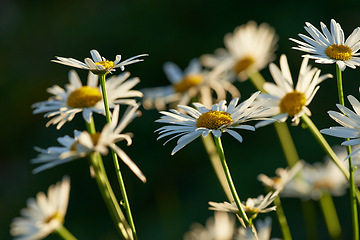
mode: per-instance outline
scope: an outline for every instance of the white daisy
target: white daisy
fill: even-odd
[[[267,94],[261,94],[257,100],[261,102],[266,100],[263,106],[271,109],[266,113],[274,119],[283,122],[289,117],[292,117],[293,124],[297,125],[301,119],[299,119],[304,113],[310,117],[311,113],[307,106],[309,105],[319,88],[317,85],[326,79],[332,77],[332,75],[328,74],[320,76],[321,71],[308,65],[308,58],[304,58],[301,66],[297,83],[296,88],[294,86],[287,60],[286,55],[281,55],[280,60],[280,70],[275,64],[271,63],[269,67],[272,76],[276,84],[267,82],[264,84],[264,88]],[[273,121],[262,121],[257,124],[256,127],[264,126],[273,122]]]
[[[216,50],[214,55],[203,55],[201,58],[202,63],[207,67],[213,68],[217,67],[219,71],[222,70],[228,70],[237,76],[240,81],[246,80],[253,70],[259,71],[266,67],[269,63],[275,59],[275,51],[278,39],[273,28],[271,28],[268,24],[263,23],[258,26],[256,22],[250,20],[248,23],[235,28],[234,32],[226,34],[224,38],[224,42],[226,49],[221,48]]]
[[[173,138],[180,137],[177,142],[177,146],[173,150],[171,154],[174,154],[196,138],[201,136],[206,137],[210,132],[217,138],[221,137],[222,132],[227,132],[241,143],[243,139],[236,131],[230,129],[235,129],[256,130],[253,126],[242,124],[252,120],[258,120],[258,116],[265,110],[261,105],[257,105],[249,107],[260,92],[256,92],[248,99],[237,106],[238,102],[238,98],[232,99],[228,107],[225,100],[213,105],[210,110],[200,103],[193,103],[196,109],[189,106],[180,105],[177,107],[186,112],[188,114],[185,114],[173,109],[169,112],[161,111],[160,113],[164,115],[155,122],[170,124],[155,130],[160,133],[158,139],[175,134],[174,136],[164,143],[165,144]]]
[[[277,168],[275,172],[277,176],[275,177],[270,178],[267,176],[263,174],[259,174],[258,176],[258,180],[262,182],[268,188],[273,191],[277,191],[281,192],[287,183],[293,179],[295,175],[300,172],[302,168],[304,164],[304,162],[302,161],[298,161],[291,169],[287,168],[285,169],[281,168]]]
[[[164,110],[169,103],[171,107],[178,105],[188,105],[193,98],[198,98],[198,100],[208,107],[213,104],[213,92],[215,92],[217,97],[215,101],[219,101],[226,98],[226,92],[229,92],[233,98],[241,96],[236,87],[231,84],[225,74],[213,72],[205,71],[201,65],[198,59],[192,59],[186,69],[183,71],[175,64],[171,62],[166,62],[163,66],[164,71],[171,84],[167,86],[151,88],[147,88],[140,90],[144,93],[143,104],[144,108],[148,109],[155,108],[159,110]]]
[[[271,232],[271,224],[272,222],[270,217],[266,217],[264,220],[257,220],[256,224],[257,236],[255,236],[251,228],[248,228],[240,227],[235,235],[234,240],[270,240]]]
[[[49,187],[47,195],[40,191],[35,198],[37,199],[31,198],[27,200],[27,208],[21,209],[21,217],[14,218],[10,227],[10,232],[14,239],[29,240],[42,239],[62,226],[63,224],[68,204],[70,188],[70,180],[68,177],[64,177],[61,182],[58,183]]]
[[[282,197],[294,197],[306,199],[312,199],[317,200],[325,193],[329,193],[335,196],[340,196],[345,195],[348,184],[347,180],[341,171],[335,163],[328,158],[324,163],[320,162],[317,162],[311,165],[312,164],[305,163],[301,173],[297,178],[293,178],[291,181],[286,184],[284,189],[281,194]]]
[[[341,138],[348,138],[352,140],[343,141],[342,145],[349,146],[360,145],[360,102],[353,96],[350,95],[347,97],[354,110],[353,111],[346,107],[339,104],[336,105],[341,112],[341,113],[333,111],[328,111],[328,113],[332,119],[333,119],[342,126],[331,127],[327,129],[322,129],[320,132],[324,134]],[[347,157],[347,158],[355,154],[360,151],[360,148],[358,148]]]
[[[123,150],[116,145],[115,143],[125,139],[129,146],[132,143],[130,135],[121,133],[124,129],[138,114],[137,110],[139,106],[134,107],[130,105],[119,122],[119,106],[117,105],[114,110],[112,120],[110,124],[106,124],[101,132],[101,133],[90,134],[86,131],[81,132],[75,131],[74,138],[67,136],[58,139],[59,143],[63,145],[62,147],[52,147],[45,149],[36,148],[40,153],[37,158],[33,159],[31,163],[39,163],[44,164],[34,169],[33,172],[36,173],[63,163],[87,156],[88,155],[93,152],[97,152],[103,155],[108,155],[108,147],[114,150],[122,161],[137,175],[141,181],[146,182],[146,178],[142,172]]]
[[[278,195],[280,193],[277,191],[275,192],[269,192],[265,197],[261,195],[256,198],[248,198],[246,202],[242,202],[242,205],[244,210],[249,218],[254,219],[257,217],[258,213],[265,213],[276,210],[276,206],[268,207],[274,200]],[[213,202],[209,202],[210,207],[208,208],[211,210],[228,212],[233,213],[237,213],[240,211],[239,210],[235,202],[231,203],[227,202],[219,203]]]
[[[143,59],[138,59],[139,57],[148,56],[148,54],[143,54],[132,57],[121,62],[121,55],[116,55],[115,61],[110,61],[101,56],[97,50],[92,50],[90,51],[92,58],[85,58],[84,63],[72,58],[56,57],[57,60],[51,60],[54,62],[73,67],[83,69],[89,70],[95,74],[100,75],[115,71],[115,68],[120,68],[123,72],[125,68],[124,66],[143,61]]]
[[[69,73],[69,80],[70,84],[67,84],[64,89],[56,85],[47,90],[52,96],[46,101],[36,103],[32,105],[34,114],[41,113],[46,113],[44,116],[52,119],[45,125],[57,124],[57,129],[59,129],[67,122],[72,120],[76,114],[81,112],[85,121],[90,122],[93,112],[105,115],[104,103],[103,102],[101,86],[98,86],[98,77],[90,72],[89,71],[87,85],[83,86],[79,77],[75,71],[71,70]],[[107,94],[110,108],[112,108],[117,104],[137,105],[135,99],[127,99],[133,97],[141,97],[143,93],[130,89],[141,81],[137,78],[128,79],[130,73],[126,72],[117,76],[113,76],[106,81]]]
[[[290,38],[289,39],[300,45],[292,48],[294,49],[306,52],[311,54],[303,55],[303,57],[314,59],[316,63],[329,64],[336,63],[342,72],[347,66],[354,69],[360,65],[360,60],[358,51],[360,48],[360,27],[357,27],[345,41],[344,33],[339,23],[332,19],[330,25],[330,32],[324,23],[320,22],[323,34],[311,24],[306,22],[305,30],[309,33],[311,37],[300,34],[299,35],[305,42]]]
[[[185,233],[183,239],[186,240],[232,240],[235,232],[235,220],[234,216],[229,214],[225,212],[214,212],[214,217],[207,219],[205,227],[198,223],[195,223],[190,226],[190,231]]]

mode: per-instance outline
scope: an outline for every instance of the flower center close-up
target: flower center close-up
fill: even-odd
[[[222,126],[231,124],[233,121],[230,114],[226,112],[222,111],[208,111],[210,112],[203,113],[197,120],[196,126],[197,128],[218,129]]]
[[[233,69],[236,73],[240,73],[244,71],[245,70],[247,70],[250,66],[254,64],[255,60],[252,57],[248,56],[238,60],[235,64],[233,68]]]
[[[82,88],[77,89],[71,93],[68,97],[67,101],[67,105],[72,108],[87,108],[95,106],[97,102],[101,100],[102,96],[98,88],[94,87],[86,86],[80,87]]]
[[[111,61],[105,60],[107,61],[103,61],[95,62],[96,65],[100,65],[102,66],[107,70],[108,70],[114,67],[114,63],[115,62]]]
[[[184,92],[191,88],[200,84],[204,81],[204,76],[200,74],[188,74],[179,82],[174,85],[174,88],[176,92]]]
[[[295,91],[292,92],[288,93],[282,98],[282,99],[279,106],[280,106],[280,111],[283,113],[288,113],[289,117],[292,117],[299,113],[304,106],[305,106],[306,100],[305,96],[303,93]]]
[[[352,56],[352,51],[349,47],[342,44],[338,45],[339,44],[332,44],[326,48],[325,53],[329,58],[336,60],[346,61],[350,59]]]
[[[44,220],[44,223],[49,223],[53,220],[57,220],[58,222],[63,223],[64,219],[64,216],[58,212],[55,212],[54,214]]]

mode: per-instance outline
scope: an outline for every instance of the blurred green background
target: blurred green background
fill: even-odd
[[[64,225],[79,239],[117,239],[116,232],[94,181],[90,177],[86,159],[74,161],[35,175],[31,174],[33,167],[28,161],[36,156],[33,146],[45,148],[58,145],[56,139],[67,134],[71,135],[74,128],[81,130],[85,128],[80,115],[57,132],[54,126],[45,127],[46,120],[40,115],[32,115],[31,104],[45,100],[50,96],[45,89],[55,84],[63,87],[68,81],[69,67],[49,62],[56,56],[72,57],[81,60],[88,56],[91,49],[96,49],[111,61],[117,53],[126,58],[143,53],[149,54],[145,61],[127,67],[133,76],[139,76],[142,82],[135,88],[152,87],[169,84],[161,68],[164,61],[173,61],[182,68],[186,67],[190,59],[223,47],[223,35],[252,19],[259,23],[266,22],[276,29],[279,39],[277,56],[286,53],[295,80],[300,66],[302,53],[291,49],[295,44],[289,41],[289,37],[298,38],[297,33],[305,33],[304,27],[306,20],[318,28],[321,20],[328,26],[332,17],[340,23],[347,37],[360,23],[360,4],[349,0],[345,4],[338,1],[237,1],[191,0],[83,1],[22,1],[0,0],[0,99],[2,107],[0,121],[1,130],[0,189],[0,239],[10,239],[9,226],[13,218],[19,216],[20,209],[26,206],[26,199],[35,196],[38,191],[47,191],[48,186],[58,181],[66,174],[71,177],[70,202]],[[154,132],[160,125],[153,122],[161,116],[156,110],[143,110],[142,117],[135,119],[127,130],[134,133],[133,143],[130,147],[120,144],[147,176],[148,182],[144,185],[123,165],[121,165],[136,226],[140,240],[180,240],[193,222],[203,223],[213,212],[208,210],[208,201],[224,201],[225,197],[216,178],[200,140],[196,140],[174,156],[169,155],[176,142],[162,146],[164,141],[157,142]],[[228,163],[238,190],[243,200],[266,193],[256,175],[263,173],[273,176],[275,168],[287,166],[274,129],[270,126],[253,132],[242,132],[245,141],[241,144],[226,134],[223,139]],[[314,121],[320,129],[336,125],[325,113],[330,109],[335,110],[337,100],[336,83],[333,78],[321,84],[320,90],[310,106]],[[289,126],[300,156],[308,162],[323,161],[324,153],[306,129]],[[294,239],[306,239],[299,199],[284,199],[283,204]],[[334,199],[342,226],[345,240],[351,237],[350,211],[348,195]],[[343,75],[345,92],[359,98],[358,90],[360,77],[359,69],[353,70],[347,68]],[[319,207],[315,201],[316,220],[319,232],[318,239],[329,239]],[[250,82],[236,83],[244,100],[255,91]],[[107,158],[106,165],[110,179],[117,194],[116,181],[111,160]],[[272,237],[281,237],[275,214],[271,213],[273,221]],[[335,66],[317,65],[324,73],[335,73]],[[86,70],[77,70],[80,77],[86,82]],[[272,81],[267,68],[261,72],[268,81]],[[339,139],[327,138],[331,144],[340,144]],[[55,234],[47,239],[60,239]]]

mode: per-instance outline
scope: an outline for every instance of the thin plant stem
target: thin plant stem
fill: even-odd
[[[321,196],[321,197],[319,202],[321,207],[330,237],[334,240],[341,240],[342,238],[340,223],[338,219],[338,218],[335,207],[332,197],[330,193],[326,193]]]
[[[231,176],[230,171],[227,165],[225,157],[224,152],[221,141],[221,139],[219,136],[218,138],[214,137],[214,139],[217,149],[220,159],[226,178],[232,194],[236,204],[239,210],[239,214],[240,216],[246,224],[246,225],[250,226],[252,225],[247,216],[244,210],[239,197],[236,190]]]
[[[74,237],[71,232],[70,232],[62,225],[57,229],[55,231],[62,239],[67,240],[75,240],[78,239]]]
[[[359,238],[359,231],[358,214],[356,200],[356,194],[355,192],[357,188],[356,187],[354,179],[354,169],[352,161],[352,157],[351,156],[348,160],[349,168],[349,173],[350,195],[350,200],[352,216],[353,236],[353,240],[358,240]],[[344,106],[344,98],[342,82],[342,74],[340,69],[338,65],[336,65],[336,69],[337,81],[339,100],[339,103]],[[347,150],[348,154],[351,154],[351,146],[347,146]],[[348,138],[344,140],[349,140]]]
[[[205,149],[208,154],[211,163],[219,181],[225,193],[225,194],[230,202],[233,202],[234,200],[224,172],[221,163],[221,161],[217,152],[217,149],[211,136],[209,135],[204,138],[204,137],[201,138],[204,145]]]
[[[281,201],[279,196],[276,196],[275,200],[274,198],[274,203],[276,207],[276,214],[279,222],[283,237],[283,240],[290,240],[292,239],[290,231],[287,220],[284,213],[282,206]]]
[[[125,208],[129,223],[133,233],[134,239],[137,240],[137,235],[130,207],[130,204],[127,195],[126,191],[125,186],[118,161],[117,155],[113,149],[111,149],[111,153],[113,160],[114,165],[120,188]],[[111,121],[108,99],[107,95],[105,78],[105,74],[101,75],[99,75],[100,83],[102,91],[104,105],[106,116],[107,123],[110,123]]]
[[[102,158],[99,153],[91,153],[89,158],[90,164],[94,172],[94,176],[101,194],[108,209],[117,230],[122,238],[123,239],[132,239],[131,235],[133,230],[131,230],[121,209],[109,182],[106,172],[104,168]],[[96,133],[96,128],[92,117],[90,123],[85,122],[88,132],[92,134]]]
[[[303,208],[302,207],[304,219],[305,221],[307,238],[309,240],[316,240],[318,239],[317,228],[317,223],[316,219],[317,215],[315,209],[314,202],[311,200],[307,200],[305,201],[301,201]]]

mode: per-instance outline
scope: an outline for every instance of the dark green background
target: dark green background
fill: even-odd
[[[88,56],[91,49],[96,49],[111,61],[117,53],[126,58],[142,53],[150,54],[144,62],[126,67],[130,72],[142,80],[136,89],[169,84],[161,68],[164,61],[173,61],[183,68],[188,64],[189,60],[223,46],[223,35],[250,20],[268,23],[275,28],[280,38],[277,56],[286,53],[295,80],[300,66],[302,53],[291,49],[295,44],[289,41],[289,37],[298,38],[297,33],[305,33],[303,26],[307,20],[319,28],[321,20],[328,26],[332,17],[340,23],[347,37],[360,23],[360,5],[352,2],[326,1],[195,1],[146,0],[136,1],[22,1],[1,0],[0,5],[0,79],[1,125],[0,192],[0,239],[9,239],[9,226],[11,221],[26,204],[26,199],[35,196],[38,191],[46,191],[49,185],[59,181],[65,173],[71,177],[71,189],[70,200],[65,226],[80,239],[116,239],[117,235],[94,181],[89,177],[88,164],[85,159],[74,161],[35,175],[30,174],[33,167],[28,161],[36,156],[33,146],[45,148],[57,145],[56,138],[67,134],[72,135],[73,129],[85,129],[80,116],[57,132],[54,126],[45,127],[46,120],[40,115],[32,115],[31,104],[45,100],[50,96],[45,89],[55,84],[63,87],[68,81],[67,74],[71,68],[50,62],[56,56],[72,57],[81,60]],[[126,129],[134,133],[133,145],[126,147],[123,143],[119,144],[144,172],[149,182],[142,184],[125,166],[121,165],[138,233],[139,239],[174,240],[181,239],[193,221],[203,223],[213,212],[208,210],[208,201],[221,201],[226,200],[199,139],[189,145],[174,156],[169,155],[176,142],[162,146],[164,141],[157,142],[154,130],[161,125],[153,123],[161,115],[155,110],[144,110],[141,118],[137,119]],[[285,167],[286,163],[273,128],[269,126],[253,132],[241,131],[245,141],[241,144],[227,134],[222,138],[228,162],[241,198],[255,197],[266,192],[256,178],[260,172],[272,176],[276,167]],[[314,121],[320,129],[336,125],[325,113],[330,109],[334,110],[337,101],[336,80],[330,79],[321,84],[321,88],[310,106]],[[309,162],[322,161],[324,154],[308,131],[299,127],[290,127],[301,158]],[[283,203],[294,239],[304,239],[306,235],[299,199],[284,199]],[[334,198],[345,238],[351,238],[350,209],[347,196]],[[359,98],[358,90],[360,77],[359,70],[347,69],[343,74],[345,95],[352,94]],[[319,232],[318,239],[329,239],[318,204],[314,203]],[[237,83],[244,99],[248,98],[255,90],[249,82]],[[109,175],[117,194],[116,181],[110,158],[105,158]],[[273,220],[273,237],[282,237],[274,214],[270,213]],[[326,66],[314,64],[325,72],[335,73],[335,65]],[[77,71],[85,82],[88,73],[84,70]],[[328,137],[330,144],[339,144],[341,140]],[[270,82],[268,68],[261,72]],[[47,239],[59,239],[55,234]],[[96,121],[105,122],[101,116]]]

